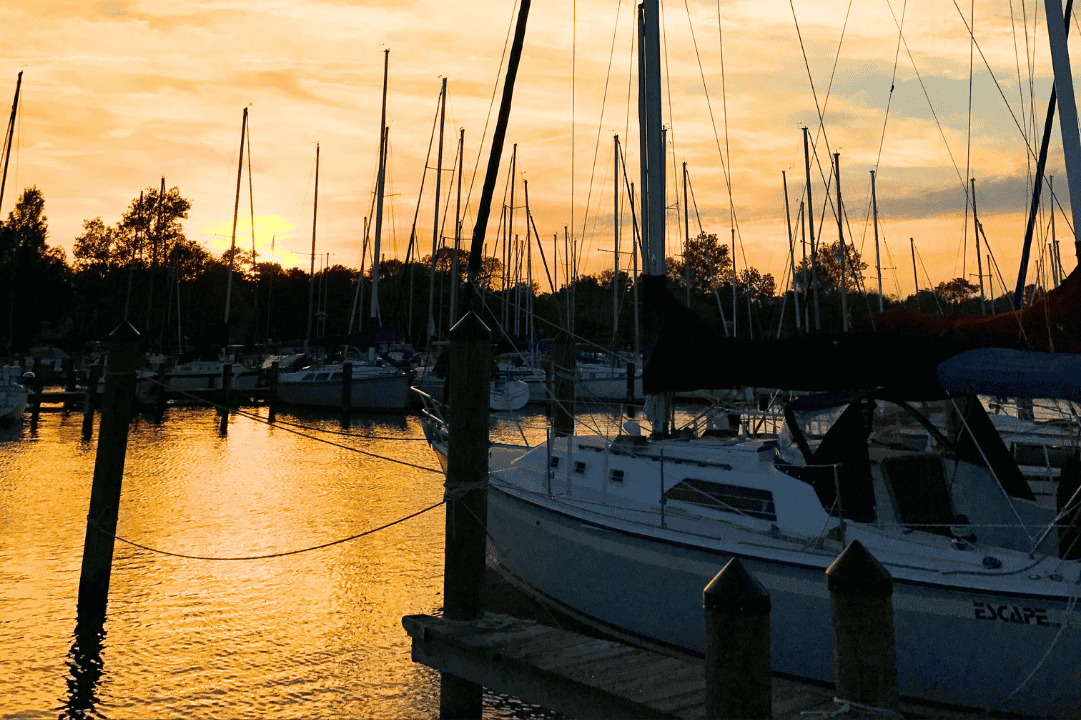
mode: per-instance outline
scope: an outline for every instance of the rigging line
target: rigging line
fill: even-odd
[[[717,148],[722,167],[722,171],[729,193],[731,197],[731,179],[717,129],[701,57],[698,47],[688,4],[685,0],[692,41],[697,59],[705,97]],[[718,25],[720,16],[720,9],[718,0]]]
[[[956,174],[962,185],[966,182],[962,177],[956,161],[950,148],[940,121],[935,110],[921,75],[916,65],[914,57],[910,48],[901,31],[900,26],[898,22],[891,3],[887,0],[887,5],[898,28],[901,40],[904,45],[912,67],[926,99],[930,110],[934,118],[939,131]],[[954,0],[954,4],[960,14],[959,8]],[[962,21],[964,21],[963,14],[962,15]]]
[[[973,40],[975,46],[1004,102],[1009,112],[1010,116],[1025,142],[1026,148],[1031,159],[1036,159],[1036,153],[1029,139],[1017,118],[1012,107],[1006,98],[1004,92],[987,59],[979,43],[975,41],[974,36],[958,5],[957,0],[953,0],[954,6],[958,11],[962,21]],[[912,56],[906,40],[905,46],[911,60]],[[921,87],[923,87],[922,78],[920,78]],[[914,59],[912,64],[915,71]],[[917,77],[920,77],[917,70]],[[937,123],[937,114],[935,117]],[[926,88],[924,90],[926,96]]]
[[[921,267],[924,271],[928,284],[928,289],[935,299],[935,303],[940,315],[944,315],[944,313],[938,298],[938,293],[935,292],[935,287],[924,262],[921,254],[917,249],[915,252]]]
[[[98,532],[134,547],[161,555],[186,559],[208,561],[247,561],[269,559],[301,554],[330,547],[361,538],[389,528],[402,523],[426,513],[445,504],[446,500],[441,501],[421,510],[378,527],[370,529],[354,535],[314,546],[294,550],[250,556],[202,556],[166,551],[129,540],[106,530],[93,517],[88,517],[88,524],[93,525]]]
[[[877,176],[880,165],[881,155],[883,150],[885,133],[895,88],[900,49],[902,40],[901,35],[906,14],[907,8],[907,0],[904,0],[901,15],[901,19],[898,28],[898,39],[895,51],[895,59],[891,79],[891,85],[885,110],[883,120],[882,130],[875,162],[875,170]]]
[[[965,177],[968,179],[972,178],[971,160],[972,130],[972,111],[974,64],[974,41],[970,38],[970,57],[968,87],[968,105],[966,129],[966,166]],[[970,184],[966,182],[965,205],[965,210],[963,228],[963,240],[961,250],[961,278],[966,276],[969,206],[975,202],[974,196],[970,198]],[[975,26],[974,11],[975,0],[970,0],[970,17],[973,30]],[[956,270],[956,257],[954,266]]]
[[[484,141],[491,118],[492,111],[495,105],[495,100],[500,86],[499,78],[503,77],[503,67],[506,60],[514,30],[517,11],[520,0],[515,0],[512,7],[504,46],[496,76],[497,80],[494,85],[487,116],[478,145],[477,157],[466,194],[466,206],[468,206],[475,181],[478,175],[478,169],[483,155]]]
[[[412,224],[409,247],[407,248],[406,261],[406,265],[415,260],[413,257],[413,251],[414,245],[419,245],[416,240],[416,227],[419,216],[423,194],[423,190],[431,157],[432,148],[434,143],[434,136],[438,122],[440,109],[438,101],[437,106],[433,119],[433,124],[426,156],[419,187],[417,204]],[[440,97],[443,95],[440,90]]]
[[[586,228],[589,211],[589,205],[594,181],[603,123],[604,114],[609,86],[611,80],[615,46],[618,35],[618,24],[623,0],[618,0],[616,16],[614,25],[608,65],[602,97],[600,117],[598,121],[597,137],[588,193],[586,203],[586,215],[582,222],[582,235],[585,239]],[[578,253],[578,261],[580,262],[585,248],[580,246]]]
[[[1015,66],[1019,99],[1022,109],[1022,115],[1024,112],[1024,107],[1023,84],[1021,78],[1016,28],[1016,19],[1014,13],[1014,5],[1013,0],[1010,0],[1009,6],[1010,8],[1011,34],[1015,57]],[[1031,179],[1031,163],[1027,168],[1029,175],[1028,181]],[[1025,18],[1026,32],[1027,30],[1027,16]],[[1027,141],[1027,135],[1025,135]]]
[[[729,126],[727,116],[727,105],[726,78],[724,61],[722,29],[719,17],[718,20],[718,41],[722,87],[722,110],[725,138],[725,152],[728,168],[731,168]],[[735,227],[736,223],[733,191],[731,182],[727,182],[731,227]]]

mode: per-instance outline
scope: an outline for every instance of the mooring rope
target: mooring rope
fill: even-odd
[[[127,539],[108,531],[99,524],[96,519],[88,516],[88,525],[95,527],[98,531],[119,541],[137,548],[165,556],[196,560],[211,561],[244,561],[268,559],[296,555],[330,547],[364,537],[397,525],[426,513],[444,504],[445,500],[439,502],[421,510],[378,527],[374,528],[340,539],[305,548],[251,556],[204,556],[173,552],[149,546]]]

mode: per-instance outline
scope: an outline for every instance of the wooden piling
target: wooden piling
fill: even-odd
[[[342,387],[341,410],[341,425],[344,429],[348,429],[350,425],[351,413],[352,407],[351,403],[352,393],[351,387],[352,383],[352,362],[344,362],[342,366]]]
[[[268,395],[266,401],[268,405],[268,421],[272,423],[276,420],[277,407],[278,403],[278,378],[280,367],[280,361],[274,360],[271,365],[268,383]]]
[[[65,392],[69,394],[64,398],[63,411],[71,411],[74,407],[74,401],[71,394],[76,391],[76,374],[74,366],[74,358],[69,356],[63,359],[62,366],[62,370],[65,381]]]
[[[139,333],[125,321],[111,335],[105,370],[106,387],[102,408],[98,442],[81,569],[78,604],[80,623],[87,617],[104,616],[107,600],[128,433],[134,400],[135,378]]]
[[[826,571],[831,607],[831,620],[834,643],[834,669],[837,697],[843,700],[883,709],[896,711],[899,706],[899,686],[897,676],[892,600],[893,582],[888,572],[858,540],[853,540]]]
[[[233,368],[232,363],[222,363],[222,386],[220,396],[220,400],[219,413],[220,417],[219,432],[223,435],[227,434],[229,414],[230,414],[231,391]]]
[[[163,420],[165,411],[167,404],[167,385],[166,374],[167,362],[164,360],[159,362],[154,377],[154,393],[155,403],[153,413],[154,422],[161,424]]]
[[[483,616],[481,591],[485,566],[489,429],[489,374],[475,369],[489,367],[491,361],[490,330],[474,312],[469,312],[450,330],[450,393],[448,414],[449,432],[448,463],[446,477],[446,541],[444,583],[444,617],[450,620],[476,620]],[[482,686],[443,672],[441,682],[440,718],[480,718],[482,710]]]
[[[705,644],[706,718],[771,718],[772,687],[769,613],[772,609],[768,592],[746,569],[738,558],[732,558],[703,590],[703,604],[705,619]]]
[[[92,438],[93,432],[94,407],[93,402],[102,373],[102,365],[95,363],[88,368],[88,373],[84,398],[82,432],[82,437],[84,441],[88,441]]]
[[[43,384],[43,365],[40,357],[34,357],[33,372],[34,377],[31,382],[30,406],[31,416],[31,422],[30,426],[31,432],[35,432],[37,428],[40,412],[40,408],[42,400]]]
[[[632,362],[628,362],[626,365],[626,400],[633,402],[635,399],[635,381],[636,365]]]

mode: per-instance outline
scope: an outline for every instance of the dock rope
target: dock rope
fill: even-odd
[[[317,545],[299,549],[249,556],[204,556],[173,552],[149,546],[127,539],[108,531],[99,524],[96,519],[88,516],[88,523],[100,532],[121,542],[146,551],[166,556],[186,559],[208,561],[245,561],[269,559],[301,554],[330,547],[361,538],[392,527],[424,514],[443,505],[446,501],[442,500],[433,505],[383,525],[347,537]]]
[[[342,449],[370,457],[432,473],[443,474],[441,469],[423,466],[406,461],[365,451],[354,447],[311,435],[294,428],[303,426],[307,429],[320,430],[299,425],[290,428],[291,423],[281,424],[277,421],[273,422],[252,413],[232,409],[209,401],[208,406],[219,411],[226,411],[272,427],[277,427],[286,432]],[[380,439],[413,440],[413,438],[377,438],[369,436],[339,433],[346,436],[364,439]],[[184,391],[172,391],[178,394],[205,402],[202,398]],[[159,380],[153,379],[154,383],[161,384]],[[425,440],[425,438],[415,438],[416,440]],[[335,431],[321,431],[326,432],[337,432]]]

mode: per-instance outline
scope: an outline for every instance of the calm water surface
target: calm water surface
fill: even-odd
[[[318,551],[257,561],[206,561],[170,557],[117,542],[100,663],[72,663],[79,575],[97,441],[81,441],[81,414],[43,413],[36,434],[25,424],[0,436],[0,718],[56,717],[88,703],[91,717],[277,718],[314,717],[435,717],[438,711],[439,675],[410,660],[410,642],[400,623],[404,614],[441,611],[444,514],[442,507],[376,534]],[[304,548],[356,534],[440,502],[443,476],[356,452],[391,457],[428,468],[437,468],[415,415],[357,416],[347,432],[329,417],[281,415],[279,427],[234,415],[223,438],[213,409],[173,407],[161,425],[135,420],[129,438],[117,535],[160,550],[202,556],[247,556]],[[493,417],[493,438],[543,442],[545,425],[542,416],[517,414]],[[486,717],[530,717],[539,711],[510,698],[487,694]],[[580,431],[612,425],[612,419],[600,414],[578,419]],[[343,447],[294,434],[285,423],[304,425],[304,432]],[[265,420],[266,409],[246,410]]]

